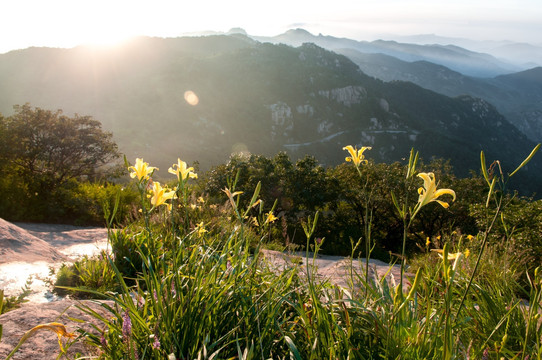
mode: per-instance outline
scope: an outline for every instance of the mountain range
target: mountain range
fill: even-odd
[[[252,37],[260,42],[283,43],[296,47],[309,42],[330,50],[338,52],[344,49],[349,49],[364,53],[373,54],[377,53],[391,56],[401,60],[410,62],[423,60],[439,64],[467,75],[484,77],[519,71],[521,67],[512,63],[501,60],[489,54],[476,52],[454,45],[444,45],[436,44],[424,45],[408,43],[402,43],[390,40],[360,41],[321,35],[316,36],[303,29],[294,29],[273,37]]]
[[[358,65],[363,72],[369,75],[388,82],[396,80],[412,82],[423,87],[448,96],[468,95],[481,98],[493,104],[508,120],[533,141],[542,142],[542,66],[542,48],[534,45],[508,42],[476,42],[463,39],[441,38],[434,36],[406,37],[414,43],[403,43],[381,40],[370,42],[353,40],[320,35],[316,36],[302,29],[295,29],[274,37],[253,37],[261,41],[268,41],[272,43],[283,43],[294,46],[309,42],[347,56]],[[459,44],[473,48],[484,49],[492,54],[468,50],[454,44]],[[431,42],[450,43],[446,45],[435,44],[419,44],[419,42]]]
[[[402,161],[413,146],[426,161],[435,157],[450,159],[459,176],[467,175],[471,169],[479,169],[479,152],[484,150],[488,159],[500,159],[508,172],[528,155],[535,143],[508,121],[489,101],[469,95],[451,97],[406,81],[385,81],[366,74],[353,54],[346,56],[310,42],[295,46],[256,40],[243,34],[235,33],[230,35],[169,38],[138,38],[117,48],[99,48],[82,46],[70,49],[32,48],[0,54],[0,113],[9,115],[14,104],[29,103],[34,106],[93,116],[102,122],[105,129],[112,132],[120,148],[132,161],[137,156],[164,170],[179,158],[191,162],[198,160],[202,169],[227,161],[231,153],[242,152],[273,155],[279,151],[287,151],[293,159],[313,154],[323,165],[336,165],[344,160],[343,145],[373,146],[368,156],[376,161]],[[535,157],[515,186],[525,193],[540,191],[539,179],[542,172],[542,161]],[[516,73],[500,79],[511,84],[534,80],[529,74]],[[388,55],[379,55],[403,65],[414,64]],[[502,65],[495,61],[494,70]]]

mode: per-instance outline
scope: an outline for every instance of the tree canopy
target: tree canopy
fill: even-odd
[[[116,145],[112,138],[112,134],[102,130],[101,123],[90,116],[80,116],[76,114],[72,117],[63,114],[62,110],[52,111],[39,108],[33,108],[28,104],[20,106],[14,106],[15,114],[8,117],[0,117],[0,157],[5,171],[14,172],[26,180],[33,179],[43,186],[50,188],[59,186],[71,179],[96,176],[101,167],[119,156]]]

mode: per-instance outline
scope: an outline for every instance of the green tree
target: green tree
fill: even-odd
[[[54,111],[37,108],[33,108],[28,104],[21,106],[14,106],[15,114],[8,117],[0,117],[0,169],[4,175],[0,185],[0,190],[4,195],[0,201],[0,216],[21,220],[54,220],[54,214],[67,216],[65,205],[69,204],[73,191],[82,180],[91,180],[110,175],[117,169],[112,166],[106,166],[119,156],[116,143],[112,140],[112,134],[102,130],[101,123],[89,116],[75,115],[71,117],[64,115],[61,110]]]
[[[71,179],[92,178],[98,176],[100,168],[119,156],[116,145],[112,138],[112,134],[102,130],[101,123],[89,116],[79,116],[69,117],[63,114],[61,110],[54,111],[37,108],[33,108],[28,104],[21,106],[14,106],[15,114],[9,117],[0,119],[0,158],[4,164],[4,168],[15,172],[20,175],[23,179],[34,182],[41,190],[50,190],[62,185]]]

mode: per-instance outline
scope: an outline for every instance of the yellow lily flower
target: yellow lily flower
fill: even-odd
[[[221,191],[225,192],[228,197],[233,209],[237,208],[236,207],[236,205],[234,201],[234,197],[243,193],[242,191],[237,191],[233,193],[227,188],[226,188]]]
[[[442,195],[447,194],[452,195],[454,202],[456,198],[456,195],[454,191],[450,189],[441,189],[437,190],[437,185],[433,173],[419,173],[418,177],[422,178],[424,182],[424,185],[418,189],[419,196],[418,205],[418,209],[422,207],[430,202],[435,201],[445,208],[449,207],[449,203],[442,201],[436,199]]]
[[[270,211],[267,215],[265,223],[268,224],[266,223],[271,223],[279,219]]]
[[[155,167],[147,166],[150,165],[146,162],[143,162],[143,159],[139,158],[136,158],[136,161],[134,166],[130,166],[128,169],[133,171],[129,174],[131,178],[136,178],[140,181],[148,179],[151,174],[152,174],[154,170],[158,170],[159,169]]]
[[[58,337],[58,341],[61,352],[65,352],[64,351],[61,339],[64,337],[70,339],[76,337],[75,334],[67,332],[66,328],[63,324],[55,322],[50,322],[52,323],[47,323],[38,325],[34,327],[30,330],[25,333],[21,339],[18,344],[13,350],[7,357],[6,359],[11,358],[26,340],[36,333],[39,330],[44,329],[52,331],[56,333]]]
[[[171,204],[167,204],[166,201],[175,198],[175,191],[165,191],[169,189],[166,187],[163,188],[160,183],[155,181],[153,184],[151,200],[151,204],[155,207],[162,205],[168,206],[168,209],[171,210]]]
[[[178,159],[178,163],[177,164],[173,164],[168,170],[169,173],[177,175],[179,181],[183,181],[189,178],[197,178],[197,174],[193,172],[194,168],[192,167],[187,167],[187,163]],[[176,167],[177,169],[174,168]]]
[[[195,230],[197,230],[199,236],[201,236],[205,233],[209,231],[204,228],[204,224],[205,223],[201,222],[196,226]]]
[[[454,261],[461,255],[465,257],[466,258],[470,255],[470,251],[467,249],[466,248],[465,252],[449,253],[448,254],[448,260],[454,260]],[[443,254],[444,251],[441,249],[431,249],[431,251],[436,252],[438,253],[439,257],[443,258],[442,254]]]
[[[344,159],[348,162],[352,161],[358,167],[361,163],[366,164],[368,163],[368,160],[366,160],[363,154],[366,150],[370,150],[373,148],[371,147],[362,147],[362,148],[358,150],[353,147],[350,145],[343,147],[343,150],[347,150],[351,156]]]

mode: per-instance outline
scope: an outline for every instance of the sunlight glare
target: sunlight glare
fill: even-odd
[[[199,103],[199,99],[198,97],[193,91],[189,90],[184,93],[184,98],[186,102],[190,105],[195,106]]]
[[[82,42],[86,45],[104,47],[110,47],[119,45],[124,42],[134,37],[134,35],[128,33],[123,31],[111,31],[108,29],[95,29],[92,33],[88,33],[84,35],[85,40]]]

